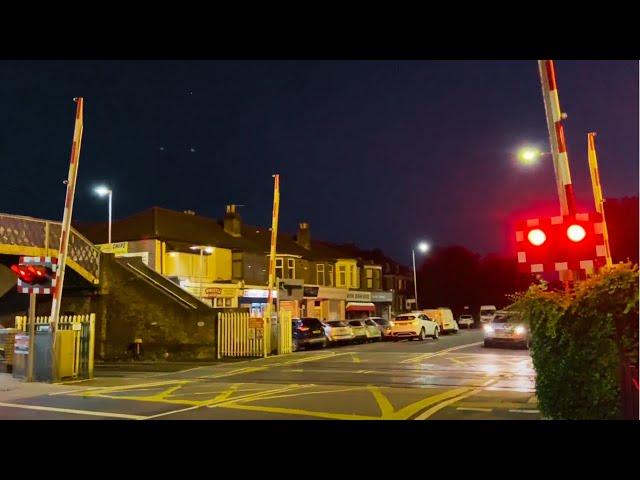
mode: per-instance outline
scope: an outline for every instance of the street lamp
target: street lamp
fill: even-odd
[[[111,244],[112,238],[112,190],[106,186],[102,185],[95,188],[94,191],[98,196],[103,197],[108,195],[108,243]]]
[[[551,154],[548,152],[542,152],[538,149],[533,147],[523,147],[517,152],[517,157],[521,165],[530,166],[536,164],[539,159],[545,155]]]
[[[417,286],[417,281],[415,261],[415,248],[413,248],[412,251],[413,266],[414,284],[414,290],[416,306],[416,311],[419,307],[418,301]],[[417,247],[420,252],[424,254],[430,249],[430,245],[423,241],[418,244]]]

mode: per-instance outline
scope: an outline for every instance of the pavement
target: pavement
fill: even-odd
[[[269,358],[207,364],[101,365],[94,379],[58,384],[28,384],[17,381],[7,375],[0,377],[0,419],[58,419],[203,420],[244,419],[421,420],[541,419],[535,396],[535,373],[527,350],[482,347],[482,333],[478,330],[463,330],[454,335],[441,336],[439,340],[385,342],[298,352]]]

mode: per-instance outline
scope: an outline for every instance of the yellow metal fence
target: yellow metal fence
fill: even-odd
[[[278,322],[274,319],[270,321],[265,318],[250,317],[248,313],[218,313],[217,352],[218,358],[227,357],[259,357],[273,353],[272,349],[275,348],[278,354],[292,353],[292,331],[291,326],[292,316],[291,312],[283,311],[278,314]]]
[[[95,320],[95,313],[84,315],[60,316],[58,325],[58,329],[62,331],[74,331],[73,350],[73,360],[72,377],[92,378],[94,369]],[[15,316],[15,328],[20,331],[29,332],[28,316]],[[50,324],[50,316],[36,316],[35,326],[37,331],[39,326],[46,326]]]

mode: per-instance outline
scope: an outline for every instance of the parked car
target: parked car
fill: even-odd
[[[367,329],[365,324],[363,320],[348,320],[348,323],[352,330],[354,335],[354,342],[358,343],[362,343],[366,342],[368,337],[367,333]]]
[[[375,322],[381,334],[381,340],[387,339],[390,335],[392,323],[388,320],[384,318],[380,317],[369,317],[369,319]]]
[[[324,329],[327,339],[332,343],[350,343],[354,340],[354,336],[352,328],[346,323],[338,320],[328,321],[324,323]]]
[[[292,319],[292,348],[294,352],[304,348],[309,348],[314,346],[323,348],[328,346],[329,342],[327,338],[321,321],[316,318],[303,318],[299,319]]]
[[[459,327],[454,318],[452,312],[449,308],[441,307],[437,309],[429,309],[420,311],[425,314],[432,320],[438,323],[441,333],[456,333],[459,331]]]
[[[430,319],[424,313],[409,313],[396,316],[392,323],[391,333],[391,337],[395,339],[400,338],[416,338],[423,341],[428,335],[435,339],[439,339],[439,327],[437,323]]]
[[[480,322],[483,323],[491,322],[496,313],[496,307],[492,305],[484,305],[480,307]]]
[[[522,320],[521,313],[512,311],[497,311],[492,321],[483,325],[484,335],[484,347],[490,347],[502,344],[518,345],[524,348],[529,348],[530,344],[530,331],[528,327]]]
[[[382,334],[377,324],[374,320],[368,318],[363,320],[366,328],[367,338],[368,341],[382,341]]]
[[[461,326],[466,325],[467,329],[472,327],[475,323],[472,315],[468,314],[464,314],[459,317],[458,324]]]

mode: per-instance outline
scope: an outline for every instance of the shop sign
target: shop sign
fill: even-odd
[[[128,253],[128,242],[119,242],[115,243],[100,244],[96,246],[101,250],[101,252],[107,253],[120,254],[124,254]]]
[[[392,292],[371,292],[371,301],[374,302],[392,302],[393,298],[393,296]]]
[[[371,292],[370,292],[349,291],[346,298],[347,301],[362,302],[371,302]]]
[[[329,287],[319,287],[317,297],[323,299],[346,300],[348,297],[348,293],[349,293],[346,289]]]
[[[268,290],[266,289],[244,289],[243,292],[243,296],[249,298],[268,298]],[[277,298],[277,290],[273,290],[273,298]]]

